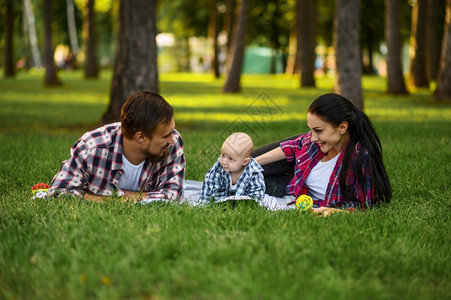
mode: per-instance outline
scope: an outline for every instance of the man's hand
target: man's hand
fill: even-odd
[[[123,194],[124,193],[122,197],[121,196],[119,200],[133,203],[140,201],[144,198],[146,194],[143,192],[137,192],[133,191],[123,190]],[[89,193],[85,193],[84,196],[84,200],[91,201],[99,203],[105,203],[106,200],[110,200],[114,198],[111,196],[102,196],[94,195]]]
[[[104,200],[106,197],[95,195],[89,193],[85,193],[83,198],[87,201],[91,201],[99,203],[103,203],[105,202]]]
[[[120,198],[124,201],[135,203],[142,200],[142,199],[146,198],[146,193],[144,192],[137,192],[133,191],[123,190],[124,194],[122,198]]]

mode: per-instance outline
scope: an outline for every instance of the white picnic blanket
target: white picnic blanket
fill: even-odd
[[[286,206],[288,205],[286,204],[294,200],[295,200],[295,196],[287,195],[283,198],[271,196],[272,195],[265,194],[264,198],[257,202],[262,206],[271,210],[282,210],[295,209],[295,205]],[[181,202],[186,202],[194,206],[202,205],[204,201],[199,201],[199,199],[201,194],[202,182],[198,181],[190,180],[186,180],[184,190],[184,201]],[[231,196],[221,200],[221,201],[236,200],[249,200],[249,197],[235,196]]]

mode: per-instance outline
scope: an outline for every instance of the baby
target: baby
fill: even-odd
[[[260,200],[264,197],[265,191],[265,186],[263,174],[263,169],[250,155],[252,151],[253,145],[252,139],[246,134],[241,132],[237,132],[229,136],[224,142],[221,149],[221,155],[216,162],[206,174],[202,187],[200,200],[210,200],[219,201],[230,196],[248,197],[256,200]]]

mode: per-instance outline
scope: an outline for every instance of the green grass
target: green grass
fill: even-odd
[[[108,102],[111,73],[103,72],[99,80],[82,80],[82,73],[59,73],[64,84],[63,88],[43,88],[42,74],[19,74],[16,79],[0,79],[0,299],[75,299],[94,298],[171,299],[176,298],[237,299],[440,299],[449,297],[451,240],[450,219],[451,105],[431,102],[430,91],[419,89],[408,96],[396,97],[384,94],[384,80],[376,77],[364,77],[365,110],[374,123],[384,147],[384,158],[394,191],[393,202],[380,209],[321,218],[295,211],[273,212],[251,205],[194,208],[183,205],[132,205],[115,201],[105,204],[88,203],[77,199],[31,200],[31,188],[34,183],[50,181],[69,154],[69,148],[83,132],[97,124]],[[257,146],[307,130],[304,111],[317,96],[331,91],[331,78],[318,78],[318,89],[298,89],[298,79],[284,76],[248,75],[243,77],[243,94],[225,95],[220,93],[223,80],[213,80],[210,75],[176,74],[161,74],[161,92],[174,107],[177,126],[184,139],[187,162],[187,178],[200,180],[216,158],[224,135],[231,131],[240,130],[250,133]]]

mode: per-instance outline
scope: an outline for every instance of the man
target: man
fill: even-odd
[[[60,171],[54,177],[50,185],[48,196],[56,196],[62,194],[69,194],[81,197],[88,200],[99,201],[102,197],[115,195],[122,196],[129,200],[137,200],[146,198],[176,200],[182,197],[186,164],[183,149],[183,142],[181,136],[175,129],[175,123],[173,117],[173,109],[163,97],[151,92],[139,92],[129,96],[123,106],[121,112],[121,122],[109,124],[84,134],[71,148],[71,157],[62,163]]]

